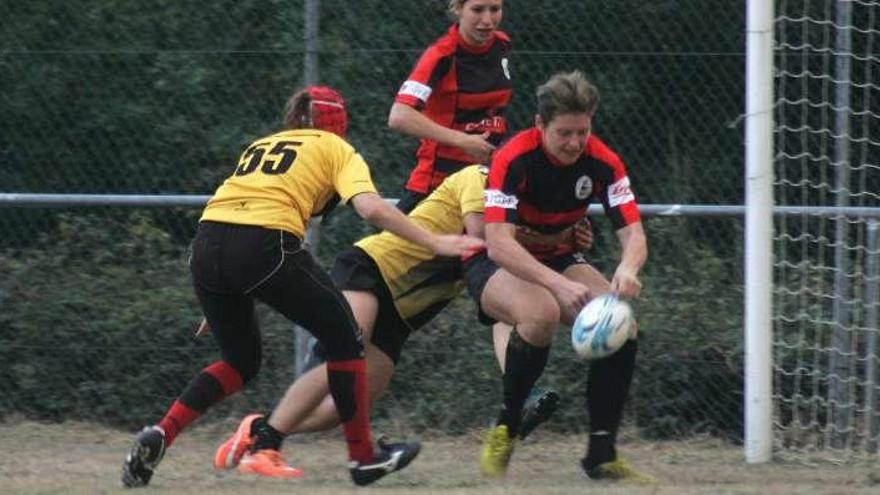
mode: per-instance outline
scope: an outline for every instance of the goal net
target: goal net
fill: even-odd
[[[776,452],[789,453],[820,452],[840,456],[861,452],[877,453],[880,436],[880,387],[878,383],[878,230],[880,198],[880,57],[880,2],[873,0],[778,0],[776,11],[775,181],[774,192],[776,206],[789,213],[776,215],[774,222],[774,443]]]

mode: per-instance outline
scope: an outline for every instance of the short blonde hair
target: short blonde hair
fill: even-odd
[[[598,107],[599,99],[599,91],[593,84],[589,82],[580,70],[555,74],[545,83],[536,90],[537,102],[537,112],[543,122],[547,125],[556,115],[572,113],[586,113],[593,115]]]

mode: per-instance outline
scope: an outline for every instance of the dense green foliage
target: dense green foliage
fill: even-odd
[[[285,99],[303,81],[303,2],[225,1],[206,7],[200,2],[152,2],[148,5],[110,0],[73,0],[65,2],[16,2],[0,7],[5,22],[0,26],[0,71],[11,76],[0,79],[0,190],[9,192],[209,194],[229,171],[242,148],[252,140],[278,128]],[[555,72],[580,68],[598,84],[603,100],[595,124],[596,132],[623,155],[642,203],[740,203],[742,186],[741,129],[734,125],[742,111],[743,77],[743,6],[737,2],[696,0],[653,2],[590,0],[507,5],[503,27],[513,35],[515,50],[511,64],[516,93],[508,113],[513,130],[532,125],[534,88]],[[351,140],[369,161],[379,188],[394,197],[412,166],[416,140],[389,132],[384,122],[394,94],[423,48],[447,28],[445,2],[439,0],[342,2],[321,1],[320,24],[319,81],[338,87],[347,97],[351,110]],[[0,246],[24,246],[57,222],[53,211],[13,210],[0,214]],[[192,229],[190,217],[159,210],[152,216],[184,243]],[[717,241],[718,250],[731,245],[724,229],[698,232]]]
[[[194,339],[191,334],[200,317],[189,283],[185,252],[140,212],[114,219],[64,215],[48,249],[48,238],[16,255],[0,255],[0,303],[5,309],[0,316],[0,377],[0,416],[15,413],[41,419],[94,419],[131,427],[160,414],[195,372],[217,357],[211,338]],[[728,306],[741,297],[737,287],[727,283],[726,263],[688,242],[695,263],[679,270],[654,265],[645,275],[646,295],[635,305],[640,318],[642,356],[632,401],[633,419],[649,435],[667,437],[703,431],[739,437],[739,315]],[[456,432],[485,423],[500,400],[500,383],[487,329],[476,323],[471,302],[463,297],[427,328],[414,334],[405,351],[389,395],[378,406],[376,417],[409,428]],[[294,350],[291,327],[279,317],[261,307],[265,343],[263,371],[243,399],[232,400],[221,409],[234,414],[271,407],[292,379]],[[567,331],[561,329],[542,384],[560,390],[565,398],[564,408],[549,426],[564,431],[584,427],[583,397],[587,366],[573,356]],[[659,238],[683,236],[683,226],[653,220],[647,225]],[[657,242],[655,256],[660,258],[682,248]],[[595,259],[600,266],[611,263],[611,255]]]

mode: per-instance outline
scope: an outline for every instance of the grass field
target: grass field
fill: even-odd
[[[119,478],[121,463],[134,434],[85,423],[43,424],[28,422],[0,422],[0,494],[188,493],[235,494],[243,493],[334,494],[354,493],[385,494],[598,494],[793,494],[880,493],[880,464],[863,461],[839,465],[828,462],[745,465],[740,447],[709,440],[653,443],[625,442],[620,449],[633,463],[661,480],[660,485],[650,486],[591,482],[580,478],[576,462],[583,452],[581,436],[559,436],[535,432],[533,440],[517,447],[507,479],[501,481],[486,479],[476,469],[480,441],[476,432],[473,436],[424,438],[422,454],[409,468],[368,488],[355,488],[350,483],[344,465],[345,449],[340,435],[311,436],[286,442],[285,455],[305,470],[305,477],[297,480],[277,480],[249,477],[235,472],[214,472],[210,464],[215,447],[235,425],[226,423],[199,427],[181,436],[165,458],[149,487],[132,490],[121,489]]]

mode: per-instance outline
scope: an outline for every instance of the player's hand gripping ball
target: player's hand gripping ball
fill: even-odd
[[[613,294],[605,294],[591,300],[579,313],[573,325],[571,335],[573,347],[579,357],[590,360],[604,358],[616,352],[631,337],[634,326],[633,312],[630,305]]]

